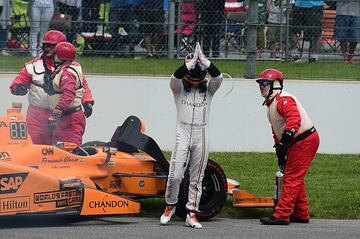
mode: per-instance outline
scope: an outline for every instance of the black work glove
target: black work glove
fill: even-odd
[[[28,89],[25,85],[21,84],[17,84],[16,86],[15,84],[14,91],[14,95],[18,95],[23,96],[27,94],[28,93]]]
[[[83,104],[84,112],[85,115],[87,119],[88,118],[92,115],[93,109],[92,104],[88,103],[85,103]]]
[[[279,168],[284,169],[285,167],[287,157],[288,149],[292,140],[294,136],[294,132],[290,131],[284,131],[284,132],[282,135],[281,139],[278,144],[275,145],[276,154],[278,159],[278,164]]]
[[[63,114],[63,110],[61,108],[57,106],[52,112],[52,113],[48,119],[48,126],[49,130],[55,130],[58,118],[59,120]]]

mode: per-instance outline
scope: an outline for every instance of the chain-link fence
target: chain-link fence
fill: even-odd
[[[360,0],[319,0],[315,1],[301,0],[138,0],[33,0],[26,1],[18,0],[4,0],[4,5],[1,10],[1,23],[0,46],[2,55],[26,53],[34,56],[41,54],[41,37],[46,30],[55,29],[63,31],[67,36],[67,40],[75,44],[80,55],[108,55],[124,57],[146,56],[182,57],[192,51],[196,41],[201,43],[204,51],[210,58],[249,59],[249,55],[254,57],[253,61],[261,59],[295,61],[341,60],[353,64],[359,56],[355,43],[360,41]]]

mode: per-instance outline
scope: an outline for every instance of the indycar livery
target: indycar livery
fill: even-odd
[[[66,142],[60,142],[55,145],[35,145],[28,134],[26,121],[21,112],[21,103],[13,103],[13,107],[8,109],[5,116],[0,116],[0,215],[63,213],[72,212],[81,215],[96,215],[135,214],[140,213],[141,206],[137,199],[151,197],[164,197],[169,164],[156,142],[144,133],[144,123],[135,116],[128,117],[122,126],[118,127],[108,143],[89,143],[79,147]],[[225,203],[228,191],[227,179],[221,167],[213,161],[209,159],[203,182],[203,193],[200,204],[199,219],[206,220],[218,214]],[[190,180],[185,176],[179,195],[177,214],[182,217],[186,216],[185,206],[187,199],[187,191]]]

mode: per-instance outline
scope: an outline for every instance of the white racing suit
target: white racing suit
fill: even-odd
[[[173,205],[177,204],[180,185],[184,176],[185,171],[189,163],[190,182],[189,187],[188,201],[185,208],[189,211],[197,212],[202,192],[202,180],[204,176],[204,172],[207,165],[208,157],[209,133],[209,115],[211,103],[213,96],[220,86],[223,80],[222,73],[219,76],[210,78],[206,92],[201,92],[199,88],[190,88],[190,92],[185,90],[181,79],[176,78],[174,75],[171,77],[170,86],[173,92],[177,111],[177,121],[175,143],[171,158],[165,198],[168,205]]]

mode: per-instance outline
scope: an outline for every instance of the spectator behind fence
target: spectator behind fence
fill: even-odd
[[[80,13],[80,9],[82,5],[82,0],[57,0],[57,9],[59,13],[65,14],[71,16],[71,19],[72,23],[70,28],[64,28],[58,29],[65,33],[67,37],[68,42],[69,42],[73,43],[79,30],[78,24],[78,20]]]
[[[141,26],[140,30],[144,35],[144,42],[147,54],[150,57],[159,53],[159,51],[164,47],[163,38],[164,40],[163,33],[164,17],[163,0],[140,0],[140,16]]]
[[[262,56],[262,52],[265,46],[265,26],[267,18],[266,15],[266,8],[265,10],[266,4],[265,0],[258,0],[258,12],[257,39],[256,43],[257,49],[256,56],[257,58],[261,58]],[[247,46],[247,30],[245,30],[244,35],[244,45]],[[245,8],[248,9],[248,5],[246,5]]]
[[[286,13],[288,8],[287,4],[287,0],[266,0],[266,10],[268,14],[267,22],[268,24],[266,34],[268,41],[268,47],[270,50],[271,59],[276,57],[276,43],[282,41],[284,47],[286,43],[286,30],[284,26],[281,30],[281,25],[285,26],[286,22]],[[282,50],[284,49],[279,49]]]
[[[42,48],[42,41],[44,34],[48,31],[49,25],[54,13],[54,4],[53,0],[29,0],[28,5],[28,14],[30,18],[30,53],[33,58],[39,55]]]
[[[334,38],[340,42],[341,50],[344,58],[344,62],[348,64],[353,64],[355,63],[353,59],[354,53],[356,49],[357,43],[360,42],[360,0],[337,0],[337,8],[334,33]]]
[[[240,49],[244,47],[243,44],[243,31],[245,24],[242,24],[246,21],[247,15],[244,3],[244,0],[226,0],[225,3],[224,11],[226,16],[226,22],[227,30],[226,34],[229,34],[234,35],[228,38],[228,41],[231,41],[231,38],[234,37],[235,42],[231,44],[236,47],[234,48]]]
[[[8,39],[8,32],[9,34],[8,28],[10,24],[11,26],[11,1],[9,0],[0,0],[0,47],[1,55],[7,56],[11,55],[7,52],[6,48],[6,44]]]
[[[210,55],[210,48],[212,52],[212,57],[219,57],[220,53],[220,42],[222,29],[224,22],[224,12],[225,0],[203,0],[197,5],[197,9],[200,14],[202,22],[203,30],[203,50],[205,55],[208,56]]]
[[[97,30],[97,25],[99,21],[100,15],[100,6],[101,0],[85,0],[82,5],[82,20],[83,24],[82,29],[83,32],[96,32]]]
[[[127,52],[124,56],[133,56],[135,51],[136,39],[137,39],[136,34],[137,30],[136,29],[136,24],[139,7],[140,0],[111,0],[110,3],[109,22],[110,30],[112,37],[113,50],[119,50],[120,41],[123,36],[125,39],[126,48],[128,48]],[[118,32],[121,26],[126,32]]]
[[[324,1],[326,5],[326,9],[329,10],[336,10],[336,6],[337,0],[324,0]]]
[[[321,37],[322,29],[322,21],[324,1],[322,0],[315,0],[311,1],[307,0],[296,0],[292,12],[292,26],[291,53],[291,57],[293,61],[297,61],[301,59],[300,58],[298,51],[296,48],[298,44],[301,31],[304,31],[304,41],[310,41],[312,49],[314,47],[314,54],[311,52],[309,52],[310,56],[310,62],[319,60],[319,54],[321,49],[322,41]]]

